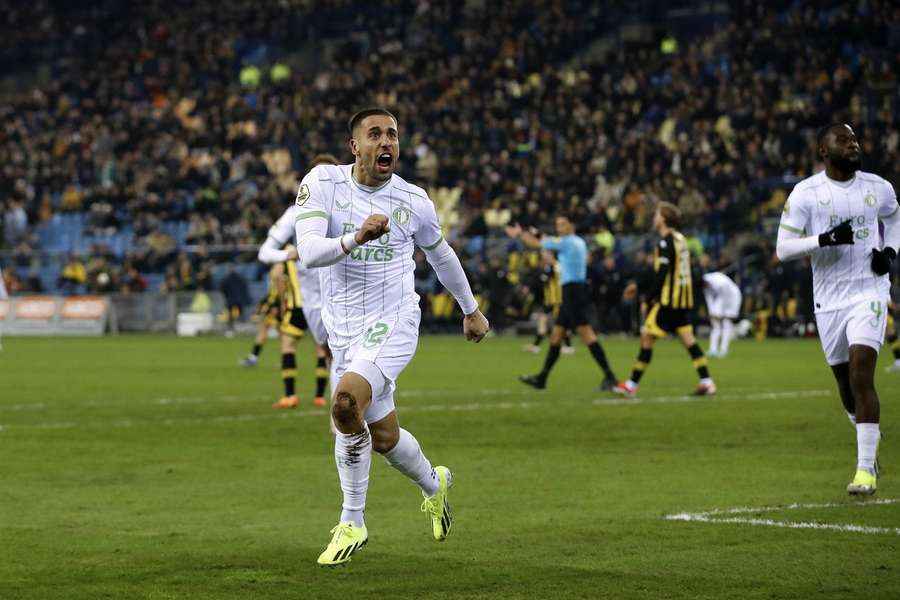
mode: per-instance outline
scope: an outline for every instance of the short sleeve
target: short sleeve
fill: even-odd
[[[439,221],[433,204],[430,199],[426,198],[419,202],[417,225],[413,233],[415,244],[424,250],[431,250],[437,247],[444,239]]]
[[[666,265],[671,264],[674,260],[674,244],[672,236],[666,236],[668,237],[659,240],[657,248],[657,255],[658,263]]]
[[[784,206],[779,227],[787,232],[803,237],[809,233],[808,228],[808,211],[801,192],[795,187],[787,199]]]
[[[541,241],[541,247],[543,250],[556,251],[560,251],[561,245],[560,238],[556,237],[544,237]]]

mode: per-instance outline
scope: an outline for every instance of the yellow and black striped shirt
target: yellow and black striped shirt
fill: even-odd
[[[278,297],[279,291],[282,287],[279,283],[280,278],[284,283],[283,290],[285,306],[288,309],[298,308],[302,306],[302,297],[297,268],[296,261],[289,260],[282,263],[275,263],[270,270],[269,277],[269,291],[268,300],[273,300]]]
[[[686,238],[680,232],[672,231],[664,238],[660,240],[655,250],[654,263],[654,268],[657,274],[655,295],[660,305],[676,309],[692,309],[694,305],[692,280],[691,275],[691,257]]]
[[[544,267],[543,302],[545,306],[558,306],[562,304],[562,288],[558,263],[554,263]]]

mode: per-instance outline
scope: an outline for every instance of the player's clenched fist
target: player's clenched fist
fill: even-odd
[[[463,324],[464,328],[464,334],[467,340],[471,341],[480,342],[487,333],[489,329],[489,325],[488,321],[481,311],[476,309],[472,314],[465,315]]]
[[[355,235],[355,240],[359,246],[369,241],[377,239],[386,233],[390,231],[389,221],[387,215],[373,214],[367,218]]]

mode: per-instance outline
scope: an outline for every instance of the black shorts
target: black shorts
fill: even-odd
[[[693,332],[692,317],[692,311],[689,309],[674,309],[667,306],[663,306],[657,303],[653,305],[647,315],[643,328],[644,332],[655,337],[663,337],[668,333],[677,334],[688,328]]]
[[[300,307],[296,307],[288,309],[282,319],[280,329],[281,333],[287,334],[296,337],[301,337],[308,328],[308,325],[302,310]]]
[[[556,324],[567,329],[573,329],[580,326],[589,324],[587,310],[589,302],[589,297],[587,284],[583,282],[569,283],[562,286],[562,302]]]

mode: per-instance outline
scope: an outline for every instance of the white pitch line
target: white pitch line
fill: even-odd
[[[736,507],[721,509],[715,509],[698,513],[710,516],[725,514],[740,514],[749,513],[772,512],[787,510],[808,509],[852,507],[861,506],[884,505],[900,503],[900,498],[880,498],[878,499],[873,499],[858,503],[836,502],[812,503],[794,503],[786,505],[778,505],[758,507]]]
[[[797,398],[822,397],[831,395],[831,390],[803,390],[801,391],[771,392],[758,392],[742,394],[719,394],[712,396],[695,396],[691,395],[669,396],[663,396],[644,398],[637,397],[633,398],[622,398],[596,399],[592,404],[604,406],[637,405],[647,403],[687,403],[691,402],[725,400],[729,401],[740,400],[771,400]]]
[[[893,534],[900,535],[900,528],[871,527],[853,524],[782,521],[751,517],[724,517],[719,515],[771,512],[804,509],[810,509],[856,507],[887,505],[900,503],[900,498],[886,498],[852,504],[832,502],[822,503],[795,503],[782,506],[738,507],[698,512],[682,512],[663,516],[665,520],[676,521],[755,525],[794,529],[805,529],[828,530],[868,534]]]
[[[852,524],[821,523],[807,522],[778,521],[767,519],[740,517],[719,518],[703,517],[696,515],[682,515],[690,518],[672,518],[668,520],[678,520],[716,523],[757,525],[793,529],[805,529],[828,530],[868,534],[893,534],[900,535],[900,528],[891,528],[871,527]]]
[[[220,404],[227,403],[265,401],[270,400],[268,396],[253,397],[249,398],[231,395],[216,397],[166,397],[139,401],[140,404],[150,404],[163,406],[178,405]],[[527,393],[527,391],[518,391],[511,389],[481,389],[476,391],[466,390],[400,390],[395,394],[399,397],[439,397],[453,394],[487,396],[493,397]],[[25,403],[5,406],[0,405],[0,412],[36,411],[54,408],[44,403]],[[121,406],[123,402],[96,400],[92,400],[81,403],[65,403],[66,409],[74,406],[94,408],[112,406]]]
[[[151,420],[141,420],[123,419],[106,422],[93,422],[80,424],[74,422],[23,424],[0,424],[0,431],[15,429],[57,429],[81,427],[131,427],[137,425],[150,425],[159,424],[168,425],[237,422],[242,422],[291,417],[313,417],[328,414],[323,410],[301,410],[288,413],[265,413],[234,415],[222,415]],[[694,397],[690,396],[679,397],[665,396],[642,399],[613,399],[610,403],[603,400],[594,400],[592,405],[603,406],[614,406],[636,404],[644,402],[650,403],[680,401],[754,400],[768,400],[830,395],[829,390],[813,390],[811,391],[757,393]],[[547,401],[523,401],[519,402],[474,402],[461,404],[404,405],[401,412],[464,412],[497,410],[530,409],[551,406]],[[179,399],[162,399],[151,402],[155,404],[170,404],[179,401],[189,404],[203,403],[203,398],[190,397]],[[586,405],[582,402],[569,400],[552,400],[553,407],[579,405]],[[500,391],[482,390],[483,395],[509,395],[523,392],[514,392],[505,389]],[[407,395],[412,396],[416,390],[408,390]],[[232,400],[238,397],[227,397]]]

